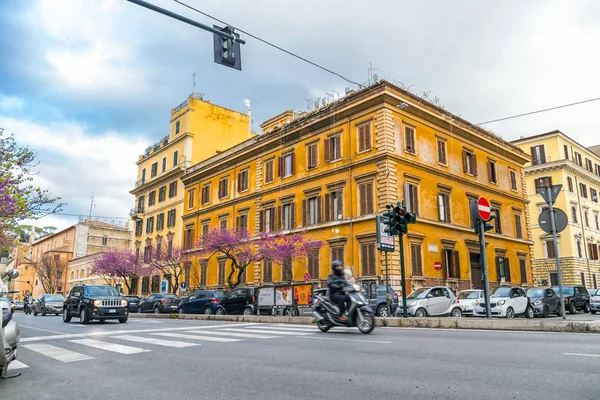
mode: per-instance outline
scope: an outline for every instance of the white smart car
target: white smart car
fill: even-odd
[[[527,318],[534,318],[534,310],[526,293],[521,287],[499,287],[490,297],[490,312],[491,316],[504,317],[510,319],[515,318],[515,316],[523,315]],[[486,305],[483,299],[481,300],[478,305],[474,305],[474,314],[480,316],[486,316]]]
[[[464,290],[459,292],[457,296],[457,301],[460,305],[462,309],[463,315],[473,315],[473,307],[481,302],[484,302],[484,291],[475,289],[473,290]]]

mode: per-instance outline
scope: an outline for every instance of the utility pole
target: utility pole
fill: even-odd
[[[557,234],[556,219],[555,210],[553,205],[555,200],[552,200],[552,188],[550,187],[545,187],[547,198],[551,200],[548,202],[549,208],[552,231],[554,251],[555,253],[557,269],[560,295],[561,311],[561,315],[563,319],[566,319],[565,313],[565,309],[563,287],[562,273],[561,268],[560,257]]]

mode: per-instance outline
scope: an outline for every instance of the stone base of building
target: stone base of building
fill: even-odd
[[[583,284],[588,288],[597,288],[599,283],[600,275],[600,261],[574,257],[566,257],[560,259],[563,281],[563,285],[579,285]],[[555,260],[547,259],[533,260],[532,266],[534,283],[539,286],[550,286],[557,284],[556,277],[557,269]]]

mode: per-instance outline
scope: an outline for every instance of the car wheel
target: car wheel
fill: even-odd
[[[389,315],[388,309],[387,305],[381,305],[376,309],[378,310],[376,312],[377,316],[387,318]]]
[[[81,324],[88,324],[89,322],[89,316],[86,308],[84,307],[82,307],[79,314]]]
[[[594,316],[595,315],[597,311],[595,310],[591,310],[591,312]]]
[[[452,311],[451,313],[452,317],[457,318],[463,317],[462,316],[462,309],[459,307],[455,307]]]
[[[534,311],[532,306],[528,305],[526,310],[525,312],[525,316],[527,319],[531,319],[535,317]]]
[[[218,307],[220,308],[217,308],[216,313],[215,311],[216,315],[225,315],[225,311],[222,307]]]
[[[242,310],[242,314],[245,315],[253,315],[253,311],[251,307],[246,307]],[[292,312],[293,314],[293,311]]]
[[[589,313],[590,311],[589,303],[587,301],[584,305],[583,309],[584,313]]]
[[[543,310],[543,312],[542,317],[544,318],[548,318],[550,314],[550,311],[548,306],[545,306]]]
[[[41,311],[41,315],[44,316],[46,316],[46,311],[44,307],[42,307]]]
[[[569,313],[572,314],[576,314],[576,310],[575,303],[571,302],[569,306]]]
[[[35,309],[33,312],[34,316],[37,316],[38,314],[38,313]]]
[[[514,319],[515,315],[514,310],[512,307],[509,307],[506,312],[506,318],[509,319]]]
[[[415,317],[421,318],[426,317],[427,317],[427,311],[423,308],[419,308],[415,313]]]
[[[126,323],[128,319],[128,317],[123,317],[125,318],[119,318],[119,323]]]
[[[154,307],[154,311],[153,309],[154,314],[160,314],[160,310],[159,307]]]
[[[72,317],[71,317],[66,310],[63,310],[63,322],[68,323],[70,322]]]
[[[212,313],[212,309],[210,307],[206,307],[204,310],[204,314],[207,315],[211,315]]]

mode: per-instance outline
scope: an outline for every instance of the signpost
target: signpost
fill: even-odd
[[[480,218],[481,219],[486,222],[490,220],[491,216],[491,205],[487,199],[483,197],[479,197],[477,201],[477,208],[478,214]]]
[[[471,211],[471,216],[475,222],[475,231],[479,236],[480,254],[483,279],[485,304],[486,318],[491,318],[489,294],[489,284],[485,240],[485,232],[492,227],[486,223],[494,218],[492,212],[493,210],[489,201],[484,197],[479,197],[476,203],[472,203]]]
[[[165,279],[164,278],[161,282],[161,293],[167,293],[168,289],[168,281]]]
[[[311,275],[307,272],[306,272],[303,277],[304,281],[306,282],[310,282],[311,278]]]
[[[386,302],[389,317],[391,314],[391,307],[389,291],[389,276],[388,257],[387,252],[393,252],[395,248],[395,240],[394,235],[391,234],[389,229],[391,222],[391,215],[384,215],[384,217],[377,215],[376,218],[376,234],[377,248],[381,251],[385,251],[386,283]]]
[[[442,265],[441,262],[437,261],[433,264],[434,269],[438,271],[440,271],[442,269]]]
[[[182,282],[180,285],[181,289],[184,290],[185,290],[187,285],[186,282]]]

